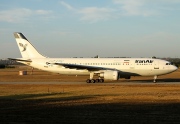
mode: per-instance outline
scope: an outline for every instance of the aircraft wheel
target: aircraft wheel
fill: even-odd
[[[104,79],[99,79],[99,82],[103,83],[104,81]]]
[[[89,79],[86,80],[87,83],[91,83],[91,80]]]
[[[92,78],[91,83],[95,83],[97,81],[93,79]]]
[[[100,82],[100,79],[96,79],[96,82]]]

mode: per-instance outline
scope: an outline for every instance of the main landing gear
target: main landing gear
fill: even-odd
[[[86,82],[89,83],[100,83],[104,82],[104,79],[98,78],[100,79],[93,79],[94,73],[90,73],[90,79],[87,79]]]
[[[87,79],[86,82],[89,83],[100,83],[104,82],[104,79]]]

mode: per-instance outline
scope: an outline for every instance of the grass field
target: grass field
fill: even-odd
[[[176,83],[176,84],[153,83],[131,84],[124,84],[123,82],[128,81],[123,79],[117,83],[99,84],[76,84],[70,85],[66,84],[62,85],[58,84],[3,84],[0,85],[0,123],[10,123],[14,124],[19,123],[64,123],[164,123],[180,123],[180,84]],[[44,82],[52,81],[50,82],[65,81],[83,81],[88,77],[84,76],[66,76],[35,70],[33,75],[30,75],[30,68],[22,68],[8,69],[0,70],[0,82],[24,82],[28,81],[37,82]],[[164,76],[160,76],[158,81],[168,81],[179,82],[179,70],[171,74]],[[132,77],[131,82],[144,81],[152,82],[152,77]],[[28,69],[28,75],[24,76],[19,76],[17,71]]]

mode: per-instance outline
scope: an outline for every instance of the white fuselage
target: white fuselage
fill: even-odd
[[[125,76],[150,76],[167,74],[177,70],[177,67],[171,64],[167,61],[159,59],[143,58],[49,58],[35,59],[31,58],[32,62],[28,64],[35,68],[37,68],[46,71],[62,74],[75,75],[89,75],[90,73],[88,70],[84,69],[73,69],[65,68],[64,66],[52,64],[46,64],[49,63],[64,63],[69,64],[82,65],[89,66],[106,68],[119,71],[119,75],[120,73],[121,77]],[[98,73],[104,70],[98,70],[97,73]]]

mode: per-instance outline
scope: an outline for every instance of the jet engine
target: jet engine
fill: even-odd
[[[120,77],[118,71],[114,71],[109,70],[102,72],[99,74],[99,77],[104,78],[106,80],[118,80]]]

